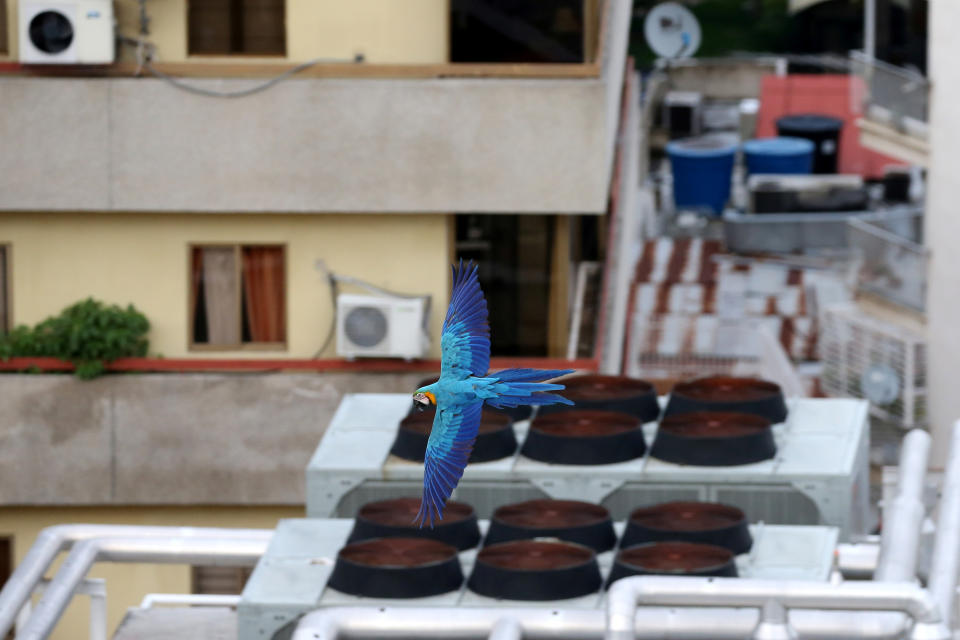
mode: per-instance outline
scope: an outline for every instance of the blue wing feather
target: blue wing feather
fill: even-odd
[[[489,368],[490,346],[487,305],[478,281],[477,265],[471,262],[464,265],[462,261],[453,271],[454,282],[451,299],[441,333],[441,375],[463,379],[470,375],[483,376]]]
[[[476,438],[481,418],[482,401],[477,401],[455,409],[438,408],[426,449],[424,475],[424,487],[420,510],[414,522],[422,527],[425,523],[431,527],[441,519],[444,505],[461,478]]]

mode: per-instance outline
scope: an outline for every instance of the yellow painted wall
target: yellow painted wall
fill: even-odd
[[[168,357],[313,357],[324,341],[333,320],[333,309],[326,279],[315,269],[315,261],[322,258],[332,271],[403,293],[432,295],[433,356],[439,356],[439,332],[449,295],[450,215],[296,214],[174,214],[0,213],[0,242],[11,245],[12,312],[14,324],[33,324],[90,295],[110,304],[134,304],[151,321],[150,352]],[[287,349],[276,351],[188,351],[189,310],[188,244],[193,243],[286,243],[287,266]],[[333,343],[321,357],[335,357]],[[347,287],[342,291],[364,293]]]
[[[369,63],[444,64],[448,58],[448,0],[288,0],[286,6],[287,42],[287,58],[298,63],[316,58],[351,59],[361,52]],[[187,0],[165,0],[147,5],[151,19],[149,41],[156,44],[161,61],[168,62],[187,60]],[[120,32],[135,38],[139,30],[139,8],[136,0],[117,0],[115,4]],[[244,63],[256,60],[243,56]],[[218,59],[204,56],[204,60]],[[220,60],[236,61],[228,57]]]
[[[278,519],[304,517],[302,506],[278,507],[197,507],[80,507],[76,508],[0,507],[0,537],[13,536],[15,561],[19,562],[29,549],[39,532],[45,527],[68,523],[100,523],[167,526],[232,527],[275,529]],[[190,568],[186,565],[97,563],[88,577],[106,579],[109,638],[129,607],[138,606],[146,593],[191,593]],[[70,640],[87,637],[89,626],[89,597],[76,596],[51,636],[51,640]]]
[[[288,0],[286,7],[287,41],[287,59],[298,62],[319,58],[351,59],[358,53],[364,54],[366,61],[373,63],[425,64],[444,63],[448,61],[448,0]],[[157,46],[160,62],[180,62],[187,59],[187,0],[164,0],[146,3],[150,20],[148,40]],[[137,0],[115,0],[114,5],[120,35],[134,37],[139,34],[139,9]],[[17,58],[17,0],[6,0],[10,51],[9,56],[0,53],[0,60]],[[133,60],[132,50],[126,44],[118,53],[121,59]],[[202,61],[236,62],[237,58],[203,56]],[[276,62],[276,58],[256,58],[241,56],[243,63],[262,61]]]

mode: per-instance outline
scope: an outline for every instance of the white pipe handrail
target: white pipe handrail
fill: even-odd
[[[898,492],[889,505],[885,505],[879,558],[874,576],[875,580],[891,582],[911,581],[915,579],[922,526],[925,514],[923,498],[931,437],[926,431],[914,429],[903,438],[898,477]]]
[[[162,605],[193,606],[218,607],[226,607],[235,608],[241,600],[241,596],[234,594],[191,594],[169,593],[149,593],[144,596],[139,606],[142,609],[147,609]]]
[[[121,538],[92,538],[76,543],[51,581],[30,617],[17,636],[17,640],[44,640],[50,634],[69,603],[78,585],[96,561],[205,564],[231,566],[253,565],[264,553],[270,540],[258,535],[254,538],[200,538],[193,536],[155,538],[143,537]]]
[[[29,598],[33,590],[60,552],[71,547],[75,542],[92,538],[112,536],[117,537],[142,536],[159,537],[186,537],[228,539],[240,538],[269,540],[274,531],[263,529],[242,529],[87,524],[69,524],[53,526],[43,529],[25,556],[0,590],[0,638],[5,637],[12,627],[20,610]]]
[[[636,638],[634,620],[638,606],[678,606],[763,607],[771,598],[787,609],[833,610],[900,611],[914,619],[913,637],[928,640],[950,640],[951,632],[944,623],[937,603],[928,591],[912,583],[849,582],[838,584],[798,581],[786,581],[731,578],[704,578],[652,576],[637,576],[621,579],[612,585],[608,594],[606,640],[632,640]],[[858,635],[856,615],[850,615],[850,638]]]
[[[949,625],[953,624],[958,578],[960,567],[960,527],[960,420],[954,423],[942,488],[942,493],[932,555],[929,583],[929,587],[942,611],[945,621]]]

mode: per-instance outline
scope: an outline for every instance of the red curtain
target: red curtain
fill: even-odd
[[[245,299],[245,309],[252,342],[285,342],[285,275],[283,247],[244,247],[242,251],[243,275],[243,283]]]

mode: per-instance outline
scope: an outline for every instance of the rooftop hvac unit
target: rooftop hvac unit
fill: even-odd
[[[878,418],[901,426],[906,429],[927,425],[927,385],[926,376],[927,348],[924,336],[919,331],[874,317],[856,306],[844,305],[825,309],[821,337],[821,349],[823,368],[821,382],[823,390],[830,396],[863,398],[870,401],[870,413]]]
[[[473,505],[479,517],[489,517],[498,506],[538,498],[572,499],[604,504],[615,519],[623,519],[634,506],[676,500],[721,502],[742,508],[750,520],[778,524],[824,524],[839,527],[843,536],[866,532],[869,527],[868,478],[869,428],[864,400],[788,398],[788,420],[772,427],[777,453],[771,460],[734,466],[699,466],[675,464],[646,456],[622,462],[586,466],[540,462],[521,455],[530,425],[526,420],[513,423],[519,452],[494,461],[469,464],[453,497]],[[418,494],[422,491],[423,464],[402,459],[390,454],[401,420],[412,408],[408,394],[347,394],[342,401],[307,467],[307,516],[312,517],[352,516],[363,503]],[[652,421],[643,426],[645,442],[652,444],[658,425]]]
[[[19,0],[19,62],[30,64],[108,64],[114,62],[115,52],[114,17],[112,0],[45,1],[29,0]]]
[[[412,359],[423,357],[429,345],[429,339],[425,329],[427,302],[426,297],[413,297],[407,298],[350,294],[338,294],[337,299],[336,322],[337,354],[350,359],[358,357],[394,357]]]
[[[289,519],[280,521],[266,552],[261,558],[246,585],[237,608],[239,640],[260,640],[264,638],[287,637],[276,633],[284,626],[294,624],[303,614],[321,607],[335,606],[434,607],[541,607],[554,610],[561,602],[564,609],[601,610],[606,606],[604,592],[598,589],[595,593],[570,599],[537,601],[500,599],[479,595],[465,586],[437,595],[413,598],[380,598],[349,595],[332,589],[327,583],[334,571],[339,550],[345,545],[354,523],[352,519]],[[751,551],[736,556],[737,571],[741,578],[826,581],[830,573],[838,536],[835,527],[752,525],[751,532],[754,542]],[[458,557],[463,578],[470,576],[476,561],[477,548],[460,551]],[[608,575],[614,561],[615,551],[606,551],[596,557],[602,576]],[[626,523],[614,522],[616,533],[621,536]],[[480,529],[485,536],[489,523],[482,519]],[[415,637],[417,630],[410,630],[410,637]]]

